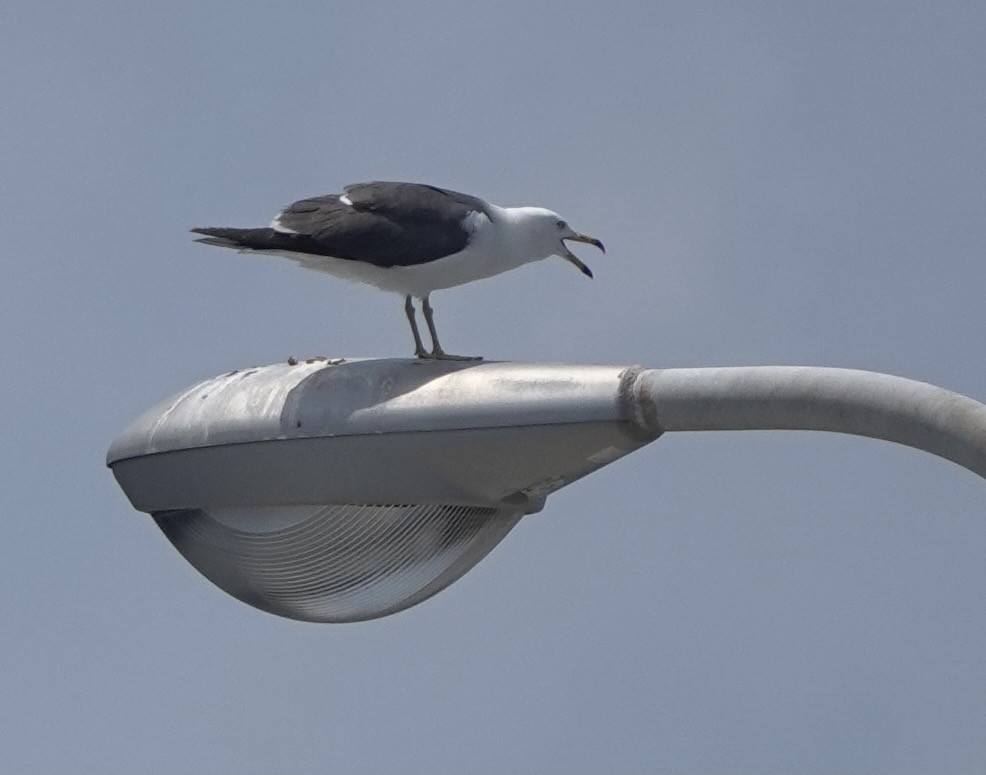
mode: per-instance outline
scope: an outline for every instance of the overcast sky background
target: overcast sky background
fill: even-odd
[[[888,3],[80,3],[7,0],[0,29],[0,332],[3,478],[0,494],[0,770],[14,773],[974,772],[986,762],[986,483],[954,464],[888,443],[818,434],[674,434],[556,495],[464,579],[420,606],[386,619],[348,626],[297,623],[256,611],[197,576],[146,515],[133,511],[102,462],[110,440],[144,409],[183,386],[224,371],[299,356],[408,356],[412,350],[399,298],[302,271],[290,263],[194,245],[189,226],[264,224],[281,205],[367,179],[420,180],[477,194],[499,204],[543,204],[607,243],[608,255],[577,249],[597,273],[590,282],[559,258],[433,297],[446,349],[497,358],[673,366],[795,364],[855,367],[906,375],[986,400],[986,5],[980,2]]]

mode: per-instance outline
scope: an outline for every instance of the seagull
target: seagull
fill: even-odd
[[[500,207],[473,196],[425,184],[381,181],[344,186],[344,194],[332,194],[299,200],[276,214],[268,227],[254,228],[204,227],[190,230],[202,236],[197,242],[247,252],[286,257],[307,268],[402,295],[418,359],[476,360],[480,357],[449,355],[439,344],[430,293],[490,277],[550,256],[561,256],[591,279],[592,271],[565,245],[565,240],[590,244],[605,252],[599,239],[574,231],[558,213],[539,207]],[[419,299],[433,348],[427,351],[418,328],[413,298]]]

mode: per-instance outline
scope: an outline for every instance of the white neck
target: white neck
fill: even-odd
[[[543,259],[549,255],[537,241],[527,225],[534,214],[542,211],[538,208],[528,207],[499,207],[490,205],[493,212],[493,221],[498,224],[498,248],[502,260],[516,267],[532,261]]]

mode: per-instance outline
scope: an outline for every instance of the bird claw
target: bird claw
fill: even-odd
[[[479,361],[483,360],[483,356],[468,356],[449,354],[443,351],[431,352],[420,351],[415,353],[417,358],[421,360],[464,361]]]
[[[448,354],[441,350],[437,350],[430,354],[430,357],[436,360],[463,361],[479,361],[483,360],[482,356],[469,356]]]

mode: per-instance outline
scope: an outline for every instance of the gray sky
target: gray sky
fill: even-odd
[[[306,625],[263,614],[221,593],[184,562],[146,516],[132,510],[102,462],[108,443],[138,413],[181,386],[230,369],[312,355],[393,356],[412,352],[399,299],[277,262],[193,245],[189,226],[264,224],[282,204],[367,179],[421,180],[477,194],[500,204],[544,204],[607,243],[608,255],[580,250],[597,274],[591,283],[558,258],[433,297],[446,348],[504,359],[689,365],[802,364],[865,368],[914,377],[986,400],[983,335],[986,330],[986,7],[981,3],[294,3],[7,2],[0,27],[0,321],[3,485],[0,491],[0,769],[16,773],[219,772],[971,772],[986,762],[986,521],[986,486],[970,472],[925,454],[875,441],[806,434],[673,435],[556,495],[465,578],[423,605],[389,618],[351,626]]]

